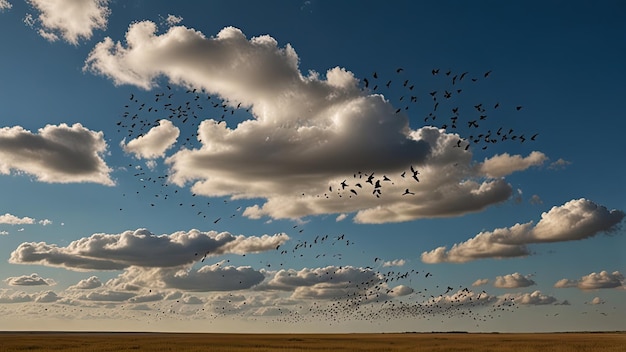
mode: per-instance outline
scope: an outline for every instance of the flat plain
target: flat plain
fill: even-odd
[[[226,351],[230,352],[249,351],[468,351],[549,351],[553,352],[596,351],[623,352],[626,345],[626,332],[580,333],[408,333],[370,334],[267,334],[169,333],[72,332],[0,332],[0,352],[25,351],[175,351],[179,352],[196,351]]]

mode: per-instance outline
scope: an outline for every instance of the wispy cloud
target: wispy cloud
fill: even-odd
[[[58,40],[59,36],[69,43],[74,45],[78,45],[81,39],[89,39],[93,36],[93,31],[98,29],[102,30],[106,29],[108,17],[110,13],[108,6],[108,0],[58,0],[54,1],[44,0],[26,0],[32,7],[39,12],[36,23],[40,25],[38,32],[41,36],[50,41],[54,41]],[[32,25],[36,24],[31,19]]]
[[[107,148],[103,133],[92,131],[77,123],[71,126],[66,124],[54,125],[48,125],[41,129],[36,134],[17,126],[0,128],[0,174],[9,174],[13,171],[33,175],[40,181],[50,183],[67,183],[92,182],[107,185],[114,184],[109,174],[111,170],[106,164],[102,157]]]
[[[445,247],[439,247],[433,250],[421,253],[422,262],[430,263],[449,262],[465,262],[485,258],[501,258],[525,256],[531,254],[526,244],[578,240],[594,236],[602,232],[614,231],[626,215],[622,210],[609,210],[605,207],[583,198],[576,200],[570,201],[561,206],[556,206],[541,215],[541,220],[535,225],[532,221],[507,228],[499,228],[492,231],[482,232],[467,241],[453,245],[449,250]]]

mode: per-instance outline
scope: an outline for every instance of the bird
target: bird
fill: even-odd
[[[402,195],[412,195],[416,194],[413,192],[409,192],[411,191],[407,188]]]

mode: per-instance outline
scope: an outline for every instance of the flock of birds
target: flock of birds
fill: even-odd
[[[329,289],[338,289],[342,294],[326,303],[313,302],[308,306],[278,308],[273,322],[315,321],[321,319],[332,323],[348,319],[375,321],[412,317],[429,319],[438,316],[471,318],[477,322],[498,318],[503,312],[514,310],[517,306],[513,300],[498,301],[483,291],[478,294],[467,287],[449,284],[416,290],[399,298],[392,287],[431,279],[430,272],[386,270],[381,258],[375,257],[371,265],[360,269],[369,277],[365,281],[336,283],[338,274],[348,266],[329,266],[327,271],[317,273],[320,282],[327,282]],[[376,72],[362,80],[364,93],[373,94],[401,86],[400,95],[396,98],[397,114],[414,109],[424,113],[423,122],[461,135],[454,147],[467,150],[473,145],[483,150],[492,144],[508,141],[526,142],[535,141],[539,134],[526,135],[508,127],[493,124],[498,112],[505,108],[497,102],[489,105],[479,102],[469,107],[455,101],[465,90],[467,85],[490,77],[491,70],[475,77],[466,72],[458,73],[433,69],[432,76],[445,78],[443,88],[426,92],[424,99],[415,83],[404,77],[404,68],[397,68],[393,79],[384,79]],[[200,89],[182,90],[166,85],[163,90],[155,93],[131,94],[119,121],[116,122],[117,129],[125,138],[132,139],[143,136],[165,118],[182,127],[178,143],[179,148],[193,148],[198,146],[197,126],[210,116],[220,123],[239,118],[244,109],[238,104],[223,100]],[[182,190],[169,184],[167,174],[136,162],[127,164],[139,186],[135,196],[149,198],[150,208],[168,201],[216,224],[224,217],[211,213],[211,202],[193,194],[189,203]],[[296,225],[292,228],[302,237],[290,248],[286,245],[276,247],[276,262],[260,261],[259,264],[267,270],[285,270],[288,266],[304,259],[324,261],[341,262],[343,258],[340,248],[354,246],[355,242],[343,236],[318,235],[305,241],[304,229]],[[340,196],[355,197],[364,193],[380,198],[384,184],[393,184],[396,177],[420,184],[419,166],[411,165],[398,175],[356,171],[351,180],[345,179],[337,185],[329,185],[328,192],[316,196],[329,198],[334,193]],[[216,315],[249,314],[243,308],[244,301],[241,305],[225,304],[211,313]],[[210,253],[199,250],[193,255],[203,264]],[[400,194],[407,197],[415,195],[415,190],[407,188]],[[519,112],[523,107],[519,105],[508,108],[511,113]],[[242,210],[238,206],[229,218],[236,217]],[[230,203],[225,199],[215,202],[221,206]],[[162,314],[177,312],[173,307]]]
[[[417,105],[429,105],[422,111],[424,124],[435,126],[450,132],[456,132],[466,136],[459,139],[455,146],[467,150],[473,145],[485,151],[490,145],[507,141],[513,141],[523,143],[527,141],[535,141],[539,133],[526,134],[517,132],[512,128],[497,124],[492,128],[493,123],[487,124],[493,119],[495,114],[503,109],[508,118],[511,113],[520,112],[523,108],[522,104],[509,107],[501,106],[500,102],[477,102],[468,105],[465,101],[457,101],[456,98],[461,97],[468,84],[473,84],[490,77],[492,70],[487,71],[479,75],[474,75],[469,72],[455,72],[451,70],[443,71],[438,68],[432,69],[431,74],[436,77],[443,77],[443,87],[439,81],[440,89],[425,91],[426,100],[431,104],[421,102],[425,100],[412,81],[403,77],[405,70],[399,66],[395,71],[398,77],[386,80],[379,78],[378,72],[373,72],[370,79],[365,77],[363,89],[375,93],[380,92],[385,88],[389,89],[393,86],[400,85],[402,89],[395,105],[400,106],[395,110],[396,114],[413,108]]]

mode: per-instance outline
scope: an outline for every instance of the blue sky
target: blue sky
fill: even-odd
[[[407,1],[388,3],[369,1],[214,1],[57,1],[0,1],[0,41],[4,49],[0,61],[0,190],[0,330],[109,330],[271,332],[468,330],[499,331],[624,330],[626,260],[623,227],[625,204],[622,136],[626,41],[625,5],[618,1],[587,2]]]

